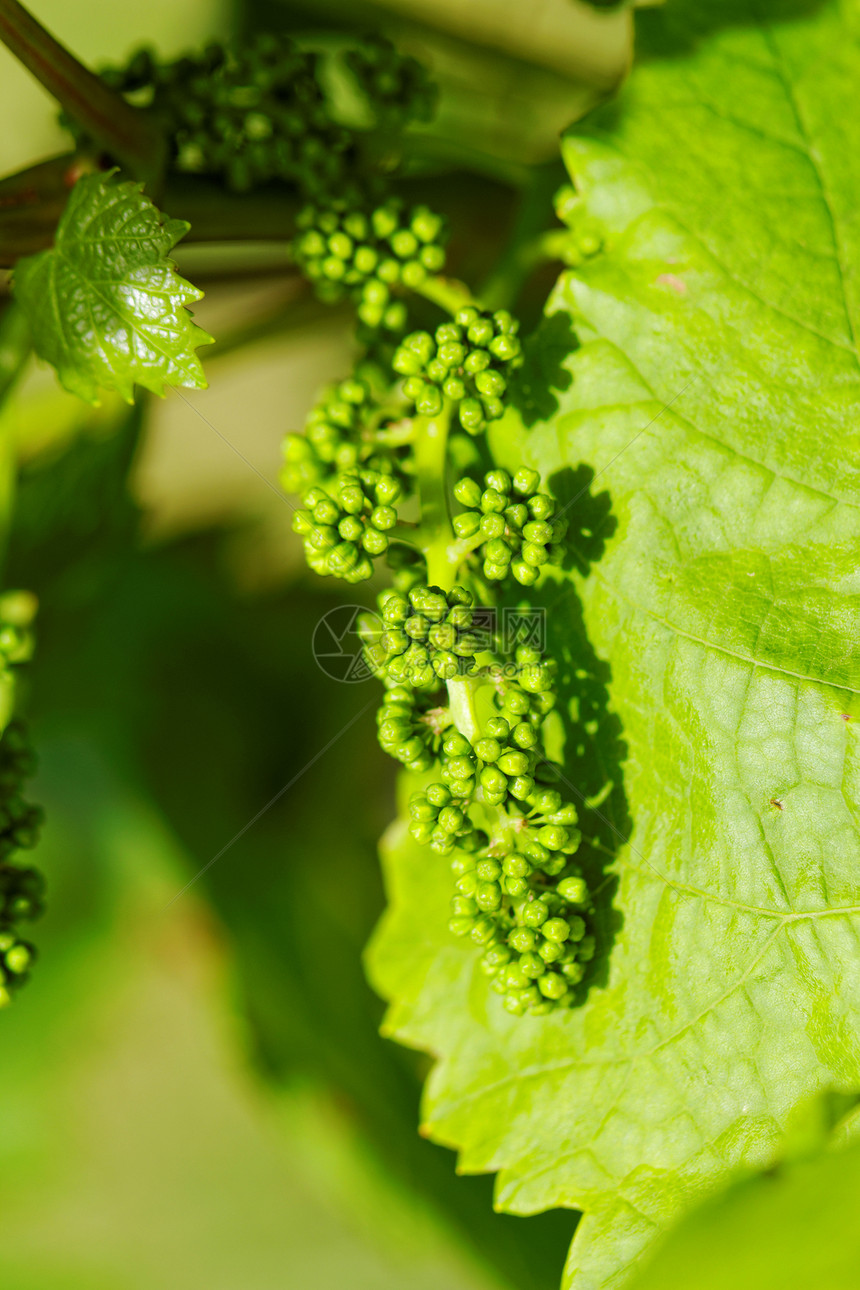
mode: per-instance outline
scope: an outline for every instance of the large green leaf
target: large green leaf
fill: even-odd
[[[206,384],[195,347],[212,339],[194,323],[186,306],[202,297],[203,293],[179,276],[167,254],[190,227],[185,222],[165,218],[134,182],[115,183],[110,176],[97,174],[81,177],[72,190],[51,249],[17,261],[14,279],[15,294],[30,323],[35,351],[54,366],[64,388],[90,402],[96,402],[99,388],[116,390],[131,403],[135,383],[163,395],[165,383],[202,388]]]
[[[856,721],[860,688],[860,467],[858,434],[860,294],[860,153],[858,4],[769,4],[739,2],[669,7],[641,19],[645,58],[619,101],[565,139],[565,157],[581,199],[570,217],[603,244],[595,256],[562,277],[550,307],[570,314],[584,344],[568,362],[573,379],[554,420],[526,432],[509,418],[495,439],[502,457],[536,464],[571,502],[582,549],[567,579],[542,588],[569,702],[567,776],[589,796],[607,780],[605,805],[584,812],[589,866],[608,875],[598,916],[603,950],[583,1006],[570,1015],[521,1021],[504,1016],[475,969],[475,956],[445,935],[446,865],[393,836],[386,860],[392,905],[370,956],[375,982],[392,1001],[391,1033],[440,1057],[425,1095],[428,1132],[459,1149],[465,1170],[498,1170],[498,1204],[521,1213],[560,1203],[585,1211],[572,1248],[566,1284],[579,1290],[626,1285],[631,1266],[668,1221],[729,1168],[767,1163],[795,1100],[829,1082],[844,1086],[860,1079],[860,855]]]

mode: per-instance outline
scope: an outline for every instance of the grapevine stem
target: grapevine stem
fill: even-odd
[[[471,294],[465,284],[455,279],[440,277],[427,277],[423,283],[413,288],[415,292],[453,316],[463,307],[475,303]]]
[[[513,228],[505,250],[488,279],[484,283],[480,293],[487,309],[513,308],[522,287],[534,269],[544,261],[560,258],[569,241],[569,230],[558,228],[547,229],[547,224],[553,221],[553,195],[565,178],[563,168],[557,161],[535,167],[523,189]]]
[[[29,325],[21,309],[13,303],[4,313],[0,327],[0,406],[4,401],[21,372],[30,353],[31,343]],[[7,432],[0,437],[0,539],[4,547],[10,525],[16,470],[16,446],[14,436]]]
[[[452,720],[458,731],[466,737],[473,745],[480,736],[480,726],[475,704],[475,680],[469,677],[454,677],[446,682],[449,701],[449,709]]]
[[[448,550],[453,538],[447,492],[447,443],[451,411],[447,400],[441,412],[435,417],[415,417],[415,474],[421,502],[421,524],[414,537],[427,558],[429,584],[447,588],[452,576]]]
[[[4,312],[0,326],[0,407],[5,400],[12,386],[20,373],[29,354],[31,346],[29,326],[22,310],[13,303]]]
[[[156,122],[139,109],[133,107],[120,95],[108,89],[101,79],[83,65],[62,45],[16,0],[0,0],[0,39],[75,120],[103,147],[135,176],[150,181],[161,175],[165,143]]]

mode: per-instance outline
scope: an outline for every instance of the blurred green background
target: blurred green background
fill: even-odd
[[[33,793],[48,814],[40,860],[50,884],[50,912],[37,931],[42,960],[27,993],[0,1024],[0,1205],[4,1218],[0,1284],[23,1290],[307,1290],[425,1290],[550,1290],[558,1281],[575,1220],[568,1212],[523,1219],[493,1214],[490,1178],[457,1178],[454,1156],[418,1137],[420,1085],[428,1063],[378,1037],[382,1006],[363,981],[360,952],[384,904],[374,844],[393,813],[393,776],[373,737],[374,683],[340,685],[319,671],[310,648],[314,627],[338,599],[304,572],[277,479],[280,437],[301,422],[320,385],[347,367],[347,323],[335,318],[212,356],[208,392],[172,394],[130,412],[109,399],[94,412],[60,392],[51,374],[34,366],[0,417],[0,432],[16,439],[23,464],[5,584],[36,589],[42,606],[28,702],[42,769]],[[425,43],[446,81],[441,136],[470,134],[486,145],[485,183],[498,186],[499,222],[515,218],[516,197],[504,179],[532,163],[550,164],[558,130],[622,72],[629,52],[629,19],[552,0],[526,32],[520,6],[439,4],[249,6],[238,11],[211,0],[154,0],[143,9],[92,0],[43,0],[37,15],[87,60],[119,59],[144,40],[168,55],[235,30],[347,17]],[[240,264],[217,249],[180,251],[180,264],[208,289],[198,320],[219,337],[287,305],[295,288],[277,249],[249,247]],[[50,99],[0,48],[0,174],[66,148]]]

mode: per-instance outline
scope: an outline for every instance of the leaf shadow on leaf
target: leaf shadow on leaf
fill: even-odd
[[[617,521],[612,513],[610,496],[605,490],[594,495],[591,490],[595,477],[594,470],[582,462],[577,468],[567,466],[551,475],[547,481],[550,491],[560,504],[560,512],[568,525],[565,541],[565,556],[561,567],[566,573],[575,570],[584,576],[592,564],[602,557],[607,540],[615,533]]]
[[[623,921],[621,913],[612,906],[619,878],[611,869],[620,847],[628,840],[632,826],[621,770],[627,754],[620,718],[609,709],[610,666],[594,654],[584,622],[582,606],[574,585],[567,581],[561,594],[548,607],[546,623],[547,651],[558,662],[558,691],[562,699],[556,709],[564,730],[563,781],[576,803],[583,837],[577,856],[593,895],[597,952],[577,992],[577,1003],[583,1002],[592,985],[605,985],[612,946]],[[583,464],[558,471],[548,481],[555,496],[568,506],[569,535],[568,556],[563,567],[585,575],[590,565],[601,557],[607,540],[617,527],[608,492],[591,493],[594,471]]]
[[[550,724],[560,723],[558,745],[550,732],[548,753],[554,764],[562,763],[559,791],[576,805],[583,838],[576,855],[592,894],[593,910],[591,920],[597,943],[597,952],[575,994],[576,1005],[584,1002],[592,986],[605,984],[613,944],[623,920],[613,903],[618,883],[612,864],[633,829],[621,773],[627,750],[619,717],[609,709],[610,666],[596,655],[590,643],[573,574],[585,575],[594,561],[599,560],[617,525],[608,491],[592,492],[594,469],[583,463],[565,467],[548,477],[548,488],[561,503],[569,526],[565,559],[560,569],[568,576],[549,578],[533,592],[508,588],[503,593],[504,605],[544,610],[544,651],[558,663],[556,687],[559,698]]]
[[[510,401],[518,411],[524,424],[530,428],[538,422],[551,420],[560,407],[555,393],[568,390],[572,382],[572,375],[564,362],[579,344],[569,315],[562,311],[542,318],[540,324],[523,342],[523,362],[512,378],[509,390]]]

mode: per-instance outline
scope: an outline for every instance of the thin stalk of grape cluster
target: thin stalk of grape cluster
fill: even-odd
[[[427,561],[428,583],[449,591],[455,582],[460,556],[453,551],[455,544],[451,524],[447,485],[447,450],[452,408],[448,401],[436,417],[416,417],[415,456],[415,470],[421,502],[421,524],[417,536]],[[472,742],[479,737],[480,729],[474,702],[474,680],[467,677],[455,677],[446,682],[452,721],[457,729]]]

